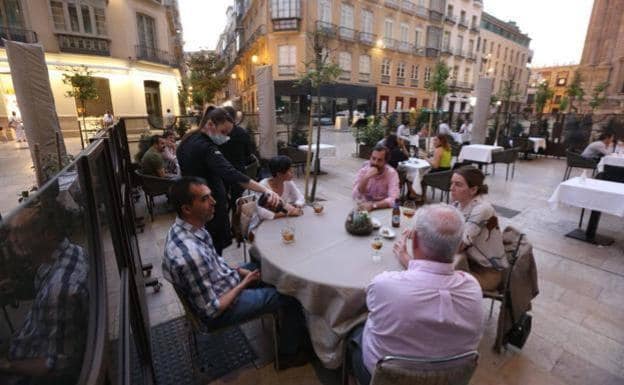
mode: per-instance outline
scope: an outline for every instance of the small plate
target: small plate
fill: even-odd
[[[371,222],[374,230],[375,229],[379,229],[381,227],[381,223],[377,218],[373,217],[371,217]]]
[[[389,228],[384,226],[385,227],[380,228],[379,233],[379,235],[385,238],[389,239],[393,239],[396,235],[396,234],[393,230]]]

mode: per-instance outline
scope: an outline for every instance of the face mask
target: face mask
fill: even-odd
[[[217,145],[221,145],[225,143],[230,139],[228,136],[219,134],[208,134],[209,138]]]

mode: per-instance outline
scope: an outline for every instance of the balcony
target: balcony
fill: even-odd
[[[414,51],[414,45],[408,42],[403,41],[399,41],[401,42],[398,42],[398,49],[400,52],[407,53],[413,53]]]
[[[376,35],[366,32],[359,32],[358,35],[358,39],[360,43],[371,46],[375,45],[376,41]]]
[[[470,28],[470,32],[473,33],[474,33],[478,34],[480,31],[479,27],[476,25],[472,25]]]
[[[351,71],[347,70],[342,70],[342,71],[338,78],[340,80],[351,81]]]
[[[410,86],[413,87],[418,87],[418,79],[410,79]]]
[[[397,85],[400,86],[404,86],[405,84],[405,78],[403,77],[397,77],[396,82]]]
[[[291,31],[300,29],[301,19],[301,1],[291,1],[287,2],[279,2],[275,7],[271,7],[271,18],[274,31]]]
[[[37,43],[38,40],[36,32],[30,30],[18,28],[12,28],[0,27],[0,38],[2,39],[20,42],[27,43]],[[4,42],[0,39],[0,46],[4,46]]]
[[[469,25],[467,20],[465,19],[460,19],[458,24],[458,28],[459,27],[465,30],[468,29]]]
[[[416,4],[411,1],[405,0],[403,0],[401,4],[401,9],[405,12],[414,15],[416,14],[416,10],[417,8]]]
[[[466,59],[472,61],[476,61],[476,53],[468,51],[465,56]]]
[[[445,15],[444,20],[447,24],[452,25],[458,24],[457,23],[457,16],[451,15]]]
[[[448,86],[453,90],[470,91],[474,88],[473,87],[472,83],[459,81],[455,80],[450,80]]]
[[[356,35],[357,35],[357,31],[353,29],[340,26],[342,27],[338,27],[338,35],[340,39],[348,41],[355,41]]]
[[[370,82],[370,73],[359,73],[359,82],[363,83],[367,83]]]
[[[453,50],[450,46],[449,44],[443,44],[441,51],[442,54],[449,55],[453,54]]]
[[[328,36],[335,36],[337,27],[336,25],[326,22],[318,20],[316,22],[316,31],[320,32]]]
[[[427,46],[425,50],[425,56],[428,57],[438,57],[440,54],[440,48],[435,46]]]
[[[291,76],[296,74],[296,66],[294,65],[278,65],[278,75],[283,76]]]
[[[390,84],[390,75],[381,75],[381,83],[384,84]]]
[[[400,5],[401,1],[399,0],[385,0],[384,3],[387,7],[395,9],[400,9]]]
[[[62,34],[58,34],[57,37],[60,51],[62,52],[91,55],[104,56],[110,56],[110,47],[108,39]]]
[[[383,38],[383,48],[387,48],[389,49],[396,50],[398,47],[398,42],[396,39],[388,38]]]
[[[461,58],[465,57],[465,54],[463,50],[461,49],[455,49],[454,51],[454,55],[457,57]]]
[[[417,5],[416,10],[416,14],[421,17],[426,19],[429,17],[429,13],[427,8],[426,7],[421,5]]]
[[[136,45],[135,47],[137,60],[143,60],[156,63],[167,65],[171,65],[171,57],[169,53],[155,48],[142,45]]]
[[[413,52],[414,55],[419,56],[425,56],[426,52],[426,50],[424,46],[418,46],[414,45]]]

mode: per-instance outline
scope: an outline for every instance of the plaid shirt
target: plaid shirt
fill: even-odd
[[[166,278],[182,291],[194,308],[197,315],[215,318],[220,307],[219,298],[240,283],[240,277],[236,270],[229,267],[221,256],[215,251],[210,234],[204,228],[194,229],[193,226],[178,217],[169,230],[166,241],[164,257],[162,265]]]
[[[53,262],[41,264],[37,270],[34,284],[36,295],[22,327],[11,341],[9,356],[10,360],[16,360],[34,358],[46,358],[46,366],[51,369],[61,370],[80,364],[83,353],[88,320],[88,275],[89,267],[83,249],[79,246],[70,243],[68,239],[64,239],[50,257]]]

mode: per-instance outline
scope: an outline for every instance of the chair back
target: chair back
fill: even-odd
[[[566,156],[567,166],[570,167],[583,168],[594,169],[597,167],[597,163],[595,160],[582,157],[580,154],[570,151],[566,151]]]
[[[451,170],[443,171],[433,173],[429,173],[424,176],[423,179],[424,184],[444,191],[450,191],[451,180],[453,173],[452,169]]]
[[[170,187],[175,183],[175,179],[167,178],[163,178],[150,175],[143,174],[140,170],[135,170],[135,174],[140,178],[143,190],[147,194],[151,196],[163,195],[168,193]]]
[[[239,244],[248,239],[253,242],[253,238],[249,234],[254,224],[254,218],[257,217],[256,210],[257,203],[256,202],[256,195],[251,194],[251,195],[244,196],[237,199],[235,204],[236,206],[232,220],[232,230],[235,238]]]
[[[468,385],[477,365],[479,354],[475,351],[472,351],[454,356],[441,358],[422,358],[399,356],[387,356],[381,359],[377,364],[372,377],[371,385]]]
[[[600,179],[620,183],[624,183],[624,168],[610,165],[604,165],[604,171],[601,175]]]
[[[244,173],[250,178],[254,180],[257,180],[258,173],[260,166],[260,165],[259,161],[255,155],[251,154],[251,162],[246,165],[245,166]]]
[[[185,317],[193,329],[197,331],[202,329],[202,323],[199,317],[195,313],[192,306],[185,295],[183,290],[178,287],[177,285],[170,281],[174,289],[176,294],[182,305],[185,313]]]

